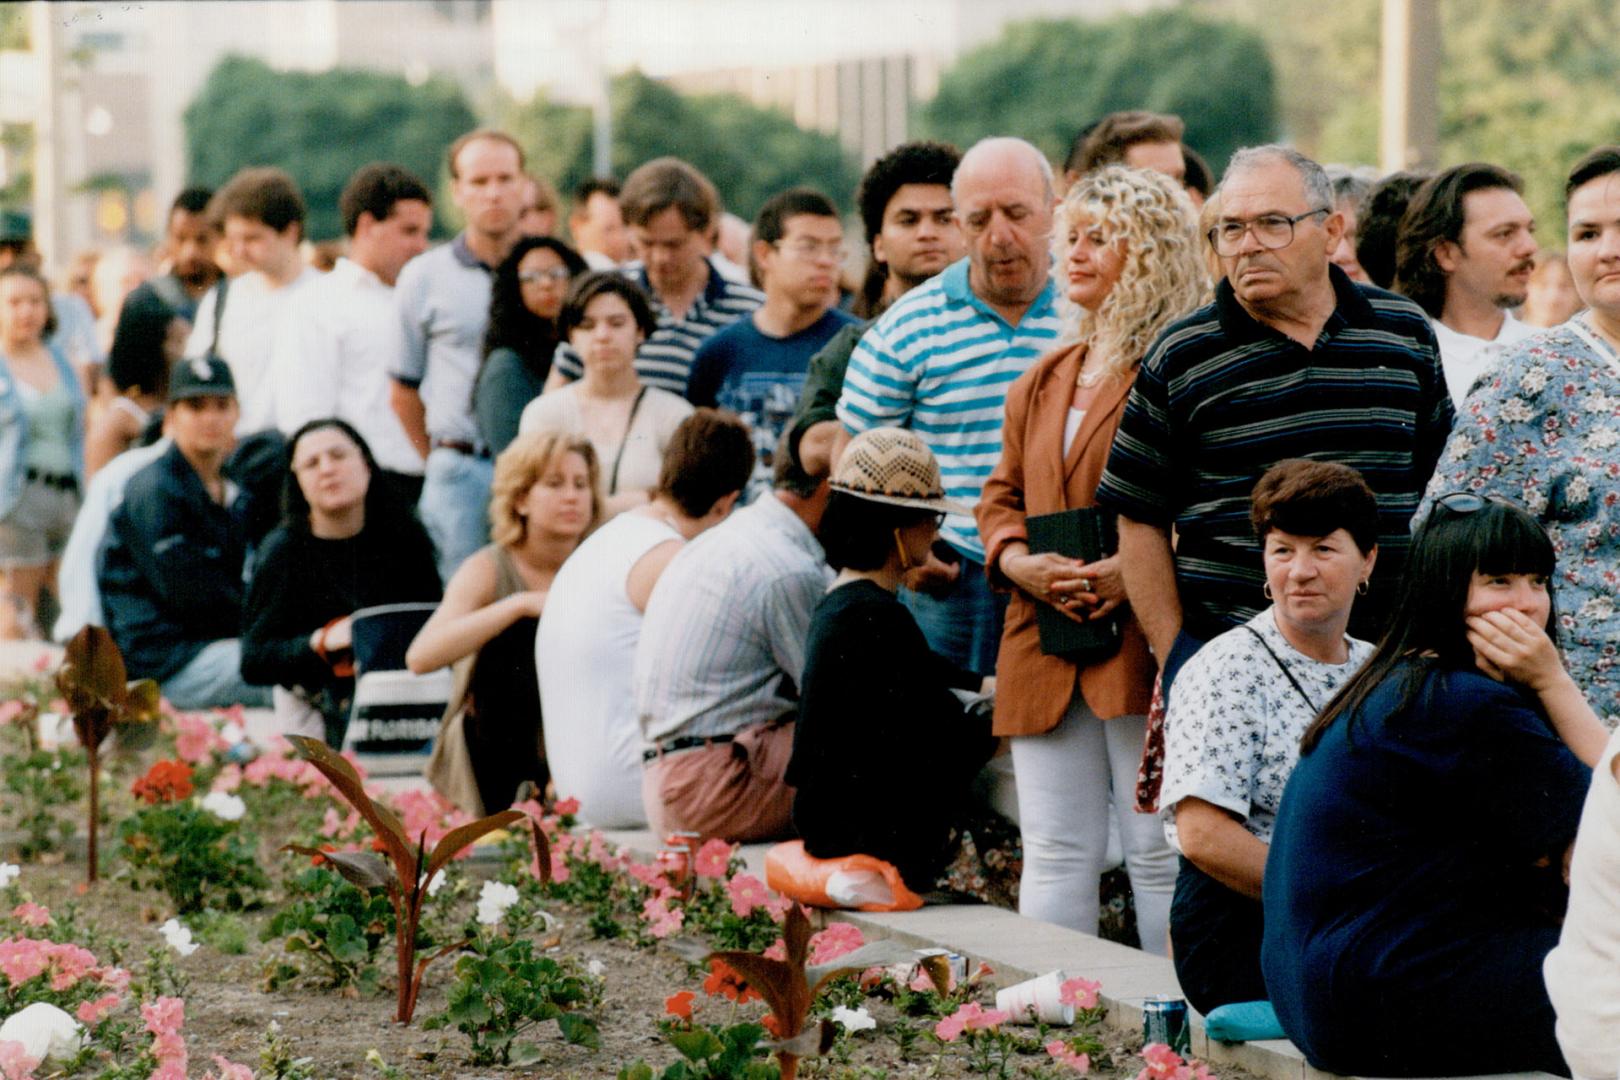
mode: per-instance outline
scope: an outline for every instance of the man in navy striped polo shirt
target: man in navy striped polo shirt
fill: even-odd
[[[765,301],[762,291],[726,280],[710,259],[712,226],[719,214],[719,199],[713,184],[695,168],[678,158],[664,157],[643,164],[625,180],[619,199],[636,259],[621,270],[651,295],[658,326],[638,350],[635,367],[643,383],[685,397],[697,348],[716,331],[755,311]],[[577,379],[584,373],[578,353],[566,342],[557,347],[547,390]]]
[[[927,443],[939,462],[948,496],[972,509],[1001,453],[1005,398],[1008,385],[1056,345],[1061,326],[1050,276],[1054,192],[1051,165],[1035,147],[1017,138],[984,139],[964,155],[952,181],[952,196],[970,254],[902,297],[864,334],[851,357],[836,416],[852,435],[879,426],[910,427]],[[909,576],[903,597],[933,648],[967,670],[993,675],[1006,601],[990,592],[983,566],[984,549],[971,513],[946,516],[940,535],[948,547]]]
[[[1423,311],[1404,297],[1355,284],[1326,258],[1344,231],[1328,178],[1319,165],[1290,148],[1266,145],[1234,154],[1219,191],[1221,215],[1208,236],[1225,271],[1214,301],[1171,326],[1149,349],[1127,403],[1096,501],[1119,513],[1120,551],[1127,596],[1159,659],[1166,690],[1182,663],[1207,639],[1250,618],[1264,608],[1262,558],[1248,518],[1251,489],[1266,468],[1287,457],[1335,461],[1358,469],[1379,498],[1379,559],[1366,596],[1356,602],[1350,633],[1376,638],[1409,544],[1408,526],[1454,419],[1433,332]]]

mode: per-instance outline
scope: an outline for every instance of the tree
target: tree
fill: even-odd
[[[782,111],[757,106],[734,94],[686,96],[636,71],[614,78],[610,91],[613,125],[612,165],[620,179],[651,158],[672,154],[689,162],[715,182],[727,209],[749,220],[770,196],[790,186],[803,184],[818,188],[841,207],[849,208],[859,172],[833,136],[801,129]],[[534,166],[566,192],[590,177],[592,162],[592,125],[589,110],[554,103],[541,94],[528,103],[508,105],[501,122],[521,143]]]
[[[1273,70],[1264,41],[1257,32],[1228,20],[1213,19],[1182,11],[1161,11],[1097,21],[1039,20],[1011,24],[999,39],[968,54],[942,77],[938,95],[919,111],[923,133],[965,147],[988,135],[1018,135],[1031,141],[1057,163],[1065,160],[1076,131],[1113,110],[1145,109],[1179,115],[1187,125],[1186,141],[1220,169],[1235,148],[1275,138],[1277,119]]]
[[[401,77],[354,69],[334,69],[323,73],[277,72],[258,60],[234,56],[220,60],[185,112],[189,182],[217,187],[247,165],[274,165],[286,170],[300,184],[308,209],[306,235],[316,240],[343,235],[337,201],[353,171],[373,161],[389,161],[411,170],[432,186],[444,170],[444,153],[455,138],[476,126],[476,119],[456,84],[438,77],[414,87]],[[441,222],[448,220],[442,204],[435,209]]]

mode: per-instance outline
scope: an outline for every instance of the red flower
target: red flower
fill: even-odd
[[[691,1021],[693,1002],[696,996],[695,992],[688,990],[683,990],[666,998],[665,1003],[666,1014],[670,1015],[682,1020]]]
[[[773,1012],[765,1015],[760,1021],[763,1027],[776,1038],[780,1039],[784,1038],[784,1027]]]
[[[161,760],[153,764],[147,773],[132,785],[132,793],[138,798],[152,805],[183,800],[192,796],[194,788],[191,781],[192,771],[191,766],[181,761]]]
[[[739,1004],[754,1000],[760,999],[761,995],[750,987],[736,971],[719,959],[712,959],[710,963],[710,975],[704,980],[703,989],[708,996],[721,996]]]

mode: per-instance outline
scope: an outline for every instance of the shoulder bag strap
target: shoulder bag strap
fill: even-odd
[[[617,493],[618,478],[623,457],[634,426],[637,415],[647,391],[647,387],[643,385],[638,391],[630,411],[624,435],[618,448],[611,471],[607,494],[611,495]]]
[[[1303,701],[1307,704],[1313,715],[1317,714],[1320,710],[1301,686],[1288,666],[1254,627],[1246,625],[1244,627],[1255,639],[1273,660]]]

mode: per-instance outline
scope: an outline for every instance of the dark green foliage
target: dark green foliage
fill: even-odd
[[[301,186],[308,208],[307,237],[327,240],[343,235],[337,201],[349,177],[359,166],[376,161],[394,162],[418,174],[431,188],[445,171],[444,154],[456,137],[476,127],[476,119],[457,85],[437,77],[415,87],[401,77],[354,69],[336,69],[321,73],[277,72],[259,60],[233,56],[220,60],[186,111],[188,182],[217,187],[244,165],[273,165],[287,170]],[[440,223],[446,222],[446,206],[434,207]]]
[[[268,881],[257,861],[255,841],[235,822],[226,821],[189,803],[164,803],[140,809],[119,824],[120,855],[131,871],[131,883],[138,888],[159,888],[169,896],[177,914],[189,914],[207,907],[234,911],[256,905]]]
[[[377,964],[383,943],[395,934],[395,915],[388,897],[383,892],[363,890],[323,866],[304,869],[290,884],[288,900],[262,932],[263,941],[281,941],[281,953],[271,957],[266,966],[266,987],[270,990],[301,976],[312,976],[327,988],[352,988],[365,995],[376,991],[380,973]]]
[[[530,939],[481,938],[455,963],[456,979],[449,992],[446,1010],[423,1023],[426,1028],[453,1027],[471,1039],[472,1065],[502,1064],[532,1065],[541,1057],[538,1045],[518,1038],[533,1027],[555,1019],[565,1041],[599,1050],[600,1040],[596,1022],[581,1011],[595,1007],[600,997],[600,984],[579,972],[576,961],[536,957]]]
[[[920,111],[921,133],[966,147],[989,135],[1015,135],[1028,139],[1061,165],[1078,130],[1109,113],[1130,108],[1177,114],[1187,124],[1186,141],[1209,160],[1218,173],[1231,153],[1240,146],[1271,141],[1277,134],[1276,90],[1271,59],[1258,32],[1235,23],[1169,10],[1096,21],[1040,20],[1011,24],[997,41],[969,53],[942,78],[938,95]]]

